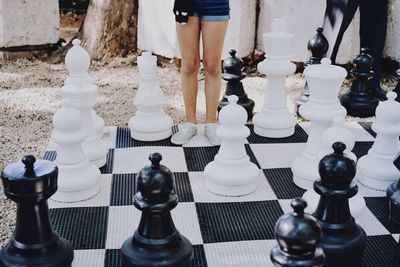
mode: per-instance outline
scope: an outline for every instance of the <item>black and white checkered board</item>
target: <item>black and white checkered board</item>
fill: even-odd
[[[252,127],[246,148],[251,160],[262,169],[257,190],[248,196],[228,198],[215,195],[207,191],[202,171],[207,163],[211,161],[219,148],[210,146],[201,133],[185,146],[175,146],[168,140],[147,143],[130,139],[129,129],[112,127],[106,129],[104,139],[110,147],[107,164],[102,170],[102,179],[101,192],[92,199],[80,203],[66,204],[49,201],[51,219],[57,232],[71,242],[75,250],[74,266],[95,267],[107,266],[112,267],[120,266],[119,247],[137,228],[141,213],[132,205],[132,198],[136,191],[136,176],[142,167],[149,164],[148,157],[150,153],[158,152],[163,155],[162,163],[171,169],[175,176],[175,188],[180,200],[178,206],[171,212],[177,229],[191,241],[194,246],[193,266],[224,267],[250,267],[273,266],[269,258],[270,249],[276,244],[274,238],[274,224],[283,213],[291,211],[290,200],[305,193],[292,183],[291,163],[304,149],[307,138],[307,124],[296,125],[295,135],[289,138],[277,139],[262,138],[254,134]],[[364,256],[364,266],[389,267],[397,249],[398,232],[388,224],[385,192],[377,191],[359,186],[360,193],[365,197],[368,209],[358,222],[365,230],[368,236],[368,241]],[[365,155],[375,139],[369,123],[354,123],[347,123],[358,137],[354,152],[358,157]],[[50,143],[45,154],[46,159],[55,160],[54,144]]]

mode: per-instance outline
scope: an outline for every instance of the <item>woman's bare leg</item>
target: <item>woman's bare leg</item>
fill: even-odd
[[[206,123],[213,123],[217,122],[217,113],[218,101],[220,96],[221,86],[221,57],[228,21],[201,21],[202,38],[204,51],[203,56],[203,62],[205,70],[205,85],[206,107]]]
[[[176,28],[180,50],[182,56],[181,73],[181,85],[182,87],[184,100],[186,117],[187,122],[197,124],[196,113],[196,109],[198,86],[198,73],[200,62],[199,48],[200,34],[200,21],[198,17],[190,17],[186,25],[182,25],[177,22]]]

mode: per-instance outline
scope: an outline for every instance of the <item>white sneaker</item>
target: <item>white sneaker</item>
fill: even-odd
[[[216,135],[216,131],[218,127],[219,126],[215,123],[210,123],[206,125],[205,124],[204,133],[206,137],[212,145],[216,146],[221,144],[221,139]]]
[[[197,128],[195,124],[188,122],[186,122],[178,126],[178,132],[172,136],[171,141],[172,143],[177,145],[181,145],[185,144],[190,141],[191,138],[197,134]]]

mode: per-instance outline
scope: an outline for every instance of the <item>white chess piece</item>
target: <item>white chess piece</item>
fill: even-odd
[[[56,150],[57,154],[55,162],[58,168],[58,190],[52,197],[53,200],[64,202],[76,202],[91,198],[99,192],[100,188],[100,171],[95,165],[91,164],[83,152],[81,145],[82,141],[86,139],[86,131],[83,125],[83,121],[82,114],[77,109],[73,108],[69,99],[63,99],[63,106],[53,115],[53,123],[54,129],[51,138],[53,142],[57,144]]]
[[[285,83],[286,76],[294,72],[296,68],[294,64],[290,62],[290,54],[289,52],[293,35],[285,32],[286,28],[286,22],[282,19],[274,19],[272,23],[272,32],[263,34],[263,40],[267,58],[262,62],[257,65],[260,72],[268,75],[267,85],[265,87],[264,105],[259,113],[256,113],[253,119],[255,133],[261,136],[275,138],[287,137],[293,135],[296,122],[293,115],[289,113],[286,102]]]
[[[73,43],[73,47],[69,50],[65,58],[65,63],[67,68],[69,72],[69,76],[64,83],[66,85],[72,83],[76,84],[80,86],[88,86],[92,87],[95,86],[93,81],[90,77],[88,73],[89,68],[91,59],[87,51],[80,46],[81,43],[79,39],[75,39],[72,43]],[[104,131],[105,125],[104,121],[101,117],[97,115],[94,109],[92,107],[92,116],[93,126],[97,134],[102,138]],[[96,89],[97,92],[97,86]]]
[[[312,187],[315,180],[319,177],[318,170],[318,163],[319,161],[318,154],[321,150],[321,137],[323,133],[332,124],[332,119],[338,116],[345,117],[346,113],[345,108],[338,103],[338,95],[341,85],[348,72],[342,67],[331,65],[331,60],[327,58],[321,59],[321,64],[308,66],[304,71],[310,91],[309,101],[301,106],[299,110],[300,115],[310,121],[310,125],[306,147],[302,154],[294,160],[292,164],[293,180],[296,185],[304,189],[308,189]]]
[[[398,95],[394,92],[388,92],[387,95],[388,100],[380,102],[376,110],[376,119],[371,128],[377,133],[375,141],[372,147],[368,152],[368,154],[360,158],[357,165],[357,178],[362,184],[368,187],[379,190],[386,190],[390,184],[398,180],[399,172],[393,163],[400,150],[400,144],[399,140],[400,130],[400,103],[394,100]]]
[[[260,172],[257,166],[251,162],[246,152],[244,142],[250,133],[249,129],[245,126],[247,119],[247,113],[244,108],[237,104],[238,98],[235,94],[228,97],[229,104],[221,109],[219,116],[219,126],[216,132],[217,136],[221,138],[221,145],[219,150],[213,161],[205,167],[204,172],[206,179],[206,186],[212,192],[219,195],[230,196],[237,196],[246,195],[254,191],[257,187],[257,180]]]
[[[103,167],[106,163],[106,156],[108,152],[107,145],[101,139],[104,128],[104,122],[101,118],[97,116],[93,109],[97,100],[97,88],[93,83],[88,74],[88,70],[90,65],[90,57],[87,51],[80,46],[80,41],[76,38],[73,42],[73,47],[68,52],[65,58],[65,63],[69,73],[69,77],[66,79],[65,84],[61,89],[61,97],[70,99],[73,107],[77,108],[81,112],[84,119],[84,126],[87,131],[87,138],[82,144],[82,148],[88,159],[98,167]]]
[[[329,154],[334,153],[332,146],[335,142],[343,142],[346,146],[344,153],[345,156],[357,162],[357,158],[355,154],[351,152],[354,147],[356,138],[352,131],[346,127],[345,127],[344,123],[345,121],[343,117],[335,117],[333,121],[333,125],[324,132],[321,139],[321,150],[318,156],[319,160]],[[355,196],[349,199],[350,211],[353,217],[358,218],[362,216],[365,210],[366,206],[365,200],[359,191]],[[303,198],[307,201],[308,205],[305,211],[309,213],[313,213],[316,209],[320,198],[320,195],[316,193],[314,189],[312,187],[304,193]]]
[[[173,120],[164,112],[163,107],[165,103],[164,96],[159,86],[159,83],[156,76],[156,64],[157,58],[150,53],[152,52],[143,52],[142,56],[138,56],[138,64],[140,76],[140,84],[133,104],[138,108],[135,116],[130,119],[128,125],[131,131],[131,137],[137,140],[146,141],[155,141],[168,138],[172,133]]]

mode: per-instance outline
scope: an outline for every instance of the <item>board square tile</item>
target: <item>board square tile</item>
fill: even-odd
[[[255,241],[229,242],[219,243],[212,243],[204,245],[208,261],[208,267],[262,267],[274,267],[270,259],[269,252],[276,243],[275,240],[257,240]]]
[[[49,213],[55,231],[70,242],[74,249],[104,249],[105,245],[108,219],[108,207],[75,207],[73,208],[65,208],[51,209]]]
[[[114,157],[114,149],[109,149],[106,159],[106,165],[100,168],[101,173],[105,174],[109,174],[113,173]]]
[[[46,151],[43,157],[44,160],[53,161],[55,160],[57,156],[57,152],[55,151]]]
[[[376,133],[372,130],[372,122],[358,122],[358,124],[368,132],[371,136],[375,138],[376,137]]]
[[[345,127],[351,130],[355,137],[355,140],[360,141],[374,141],[374,136],[372,136],[368,129],[368,128],[363,127],[362,124],[359,123],[354,121],[350,121],[345,123]]]
[[[250,144],[251,149],[257,159],[259,164],[262,169],[275,168],[290,168],[294,159],[299,156],[300,156],[303,151],[305,147],[305,143],[295,143],[291,144]]]
[[[193,253],[192,266],[190,267],[208,267],[207,261],[205,253],[204,246],[202,245],[193,245]]]
[[[55,201],[50,198],[48,201],[49,208],[60,208],[85,207],[108,206],[110,202],[111,184],[112,177],[111,174],[102,174],[100,177],[100,190],[96,195],[89,199],[82,201],[81,201],[70,203],[61,202]]]
[[[295,127],[295,132],[292,136],[284,138],[269,138],[260,136],[256,134],[255,134],[253,125],[246,125],[249,127],[250,131],[251,132],[249,137],[247,138],[250,144],[257,144],[284,143],[303,143],[307,142],[308,135],[307,134],[302,127],[300,127],[297,123]]]
[[[258,181],[258,186],[256,190],[250,194],[244,196],[236,197],[228,197],[217,195],[211,192],[207,189],[205,184],[206,178],[203,172],[189,172],[189,176],[190,182],[194,197],[195,203],[204,202],[237,202],[252,201],[273,200],[277,199],[277,198],[268,183],[266,179],[261,170],[260,171],[260,175]]]
[[[106,251],[104,261],[104,267],[121,267],[122,265],[121,260],[120,249],[106,249]],[[122,247],[122,244],[121,245]]]
[[[97,249],[95,250],[75,250],[74,253],[74,259],[72,265],[72,267],[94,267],[103,266],[106,252],[106,250],[102,249]]]
[[[293,174],[290,168],[280,168],[278,169],[264,169],[263,172],[276,196],[280,199],[292,199],[296,197],[301,197],[306,191],[296,186],[293,182]]]
[[[133,206],[114,206],[110,208],[110,212],[107,236],[106,249],[113,249],[120,248],[121,244],[134,233],[140,223],[141,211]],[[180,232],[183,235],[190,240],[192,244],[201,244],[203,243],[198,222],[194,203],[179,203],[176,208],[172,210],[171,214],[176,227]]]
[[[387,267],[392,266],[393,261],[398,250],[398,246],[397,242],[393,239],[391,235],[383,235],[381,236],[371,236],[367,237],[367,244],[363,256],[363,262],[362,267]]]
[[[197,212],[204,243],[226,242],[233,241],[272,239],[274,238],[274,226],[276,221],[283,213],[278,201],[273,200],[269,201],[243,202],[221,203],[196,203]]]
[[[400,229],[390,224],[388,218],[389,218],[388,203],[386,197],[366,197],[365,199],[367,206],[369,209],[373,214],[387,230],[391,233],[400,233]]]
[[[358,158],[359,158],[367,154],[370,148],[372,147],[373,143],[374,142],[359,142],[357,141],[352,151],[357,157]]]
[[[184,153],[182,147],[164,147],[162,146],[158,147],[149,146],[145,147],[140,147],[121,149],[116,149],[114,153],[114,158],[113,173],[137,173],[144,167],[150,165],[149,155],[153,153],[157,152],[161,154],[163,159],[162,158],[161,164],[167,166],[173,172],[186,172],[187,170]]]
[[[163,140],[157,141],[141,141],[131,138],[130,133],[130,129],[128,128],[122,128],[118,127],[117,130],[116,144],[116,148],[141,147],[139,146],[177,146],[170,142],[171,138],[169,137]]]

